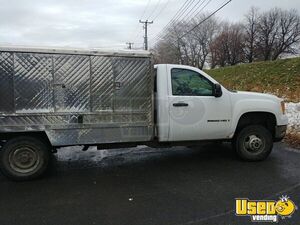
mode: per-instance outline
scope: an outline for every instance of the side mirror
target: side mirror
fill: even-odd
[[[217,97],[221,97],[222,95],[222,88],[220,84],[214,84],[214,96]]]

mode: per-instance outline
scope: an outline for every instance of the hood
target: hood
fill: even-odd
[[[270,94],[261,93],[257,92],[238,91],[235,94],[239,95],[239,97],[249,98],[262,99],[266,99],[274,101],[278,101],[278,102],[282,101],[282,99],[277,97],[277,96]]]

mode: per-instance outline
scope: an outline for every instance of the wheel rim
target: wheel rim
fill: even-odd
[[[20,173],[29,173],[34,171],[38,166],[40,161],[40,157],[37,151],[37,150],[27,146],[23,146],[16,149],[9,154],[9,163],[12,169]]]
[[[248,135],[244,140],[244,147],[248,152],[256,154],[262,152],[265,147],[265,140],[263,138],[256,134],[250,134],[252,135]]]

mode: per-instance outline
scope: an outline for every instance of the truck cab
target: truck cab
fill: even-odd
[[[273,95],[249,92],[230,91],[225,88],[203,71],[193,67],[181,65],[160,64],[155,66],[156,72],[156,82],[157,132],[158,140],[162,142],[187,141],[214,140],[231,140],[234,147],[238,150],[243,149],[248,152],[246,155],[239,152],[242,158],[250,160],[260,160],[265,158],[271,150],[273,141],[280,141],[284,136],[288,120],[285,114],[284,103],[281,99]],[[265,154],[258,154],[261,150]],[[267,148],[266,153],[262,150]]]

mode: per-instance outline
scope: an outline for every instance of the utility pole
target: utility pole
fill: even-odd
[[[147,50],[148,50],[148,24],[153,24],[153,21],[149,21],[147,20],[145,21],[139,20],[140,24],[141,23],[145,25],[143,27],[145,31],[144,40],[144,49]]]
[[[127,42],[126,44],[128,45],[128,49],[132,49],[134,43],[132,42]]]

